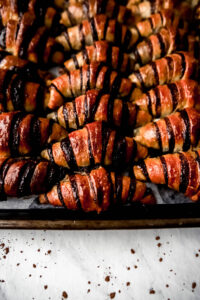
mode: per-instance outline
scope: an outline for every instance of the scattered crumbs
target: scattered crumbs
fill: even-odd
[[[29,274],[29,278],[30,277],[33,275]]]
[[[193,282],[192,285],[192,289],[195,289],[197,284],[195,283],[197,282]]]
[[[133,249],[131,249],[131,253],[134,254],[135,254],[135,250]]]
[[[89,290],[88,288],[87,293],[90,293],[90,289]]]
[[[155,290],[154,289],[150,289],[149,294],[155,294]]]
[[[197,253],[194,255],[197,257],[200,255]]]
[[[121,290],[119,290],[118,293],[121,293]]]
[[[40,249],[36,250],[39,252],[40,252]]]
[[[166,284],[166,288],[170,287],[168,286],[170,285]]]
[[[65,292],[64,290],[62,294],[63,298],[67,299],[68,297],[68,295],[66,291]]]
[[[137,269],[139,267],[136,265],[134,265],[134,268]]]
[[[109,282],[110,280],[110,276],[106,276],[105,279],[106,282]]]
[[[127,267],[127,270],[130,270],[130,267]]]
[[[44,285],[44,286],[45,291],[48,287],[48,285]]]
[[[160,258],[159,261],[162,262],[163,260],[163,258]]]
[[[126,286],[130,286],[130,282],[128,282],[127,281]]]
[[[21,265],[19,264],[21,263],[17,263],[17,266]]]
[[[158,247],[162,247],[160,246],[163,244],[159,243],[157,245]]]
[[[117,293],[114,292],[110,293],[110,299],[114,299],[116,294]]]
[[[156,238],[156,240],[160,240],[160,236],[156,236],[155,240]]]
[[[91,281],[88,281],[88,284],[91,284]]]

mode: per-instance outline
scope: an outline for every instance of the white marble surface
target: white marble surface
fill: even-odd
[[[200,229],[196,228],[190,229],[140,230],[110,231],[38,231],[0,230],[0,300],[27,300],[66,299],[65,291],[70,299],[76,300],[89,299],[95,300],[118,299],[126,300],[131,299],[156,299],[160,300],[164,299],[177,300],[200,299]],[[111,280],[105,282],[106,277]],[[151,289],[156,292],[150,294]]]

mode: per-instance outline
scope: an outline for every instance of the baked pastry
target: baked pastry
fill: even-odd
[[[59,142],[53,144],[41,152],[42,157],[61,166],[74,170],[86,167],[86,168],[101,164],[107,166],[111,166],[116,167],[121,170],[128,164],[141,158],[145,158],[148,154],[148,151],[146,147],[142,146],[132,138],[121,135],[118,131],[110,129],[103,122],[94,122],[88,124],[83,128],[69,133],[68,137]]]
[[[31,194],[38,194],[43,193],[47,191],[57,182],[63,178],[64,174],[64,170],[55,165],[50,163],[50,162],[39,159],[29,158],[4,158],[0,157],[0,199],[5,201],[7,196],[18,197],[27,196]]]
[[[113,70],[109,67],[98,63],[92,63],[88,65],[85,65],[79,69],[69,72],[58,77],[51,81],[49,89],[49,94],[46,94],[45,101],[45,106],[51,109],[54,109],[62,105],[67,99],[76,97],[80,95],[85,93],[88,89],[96,89],[103,90],[104,93],[108,92],[116,96],[117,95],[121,97],[126,97],[130,100],[136,96],[135,86],[130,79],[122,77],[122,75]]]
[[[46,144],[66,137],[67,133],[64,128],[46,118],[40,118],[35,116],[31,114],[25,114],[16,110],[15,112],[11,112],[5,113],[0,114],[0,157],[14,157],[22,155],[38,154],[41,150]]]
[[[58,36],[56,40],[64,47],[65,51],[81,50],[86,46],[92,45],[95,41],[100,40],[105,40],[123,48],[126,51],[131,51],[138,40],[142,37],[146,37],[158,30],[163,26],[172,23],[168,16],[172,13],[168,11],[161,11],[159,14],[153,15],[147,20],[137,23],[135,27],[129,28],[116,21],[116,19],[109,19],[105,14],[101,14],[97,15],[90,19],[82,21],[82,23],[78,25],[66,29],[62,34]]]
[[[187,108],[179,112],[176,112],[162,119],[155,121],[135,130],[135,140],[145,146],[151,148],[159,150],[162,153],[171,152],[188,151],[192,147],[196,146],[199,140],[200,120],[200,113],[196,109],[192,108]]]
[[[62,181],[55,186],[47,193],[40,195],[39,198],[40,203],[45,204],[49,203],[55,206],[63,206],[70,210],[82,210],[86,212],[95,211],[99,213],[107,210],[111,207],[124,204],[136,202],[138,201],[145,204],[155,204],[155,199],[151,192],[147,188],[145,184],[127,176],[120,176],[113,172],[107,172],[104,168],[100,167],[98,169],[94,169],[89,173],[83,173],[66,176]]]
[[[86,46],[83,50],[76,54],[72,54],[70,59],[64,62],[65,70],[70,71],[77,69],[81,67],[85,64],[88,64],[96,62],[103,63],[113,68],[111,69],[117,70],[123,73],[128,74],[132,71],[134,70],[134,66],[135,62],[134,61],[129,54],[126,53],[121,50],[120,47],[113,46],[113,45],[105,41],[96,41],[98,42],[94,42],[94,44],[90,46]]]
[[[196,70],[197,66],[197,62],[194,57],[187,52],[179,52],[172,54],[165,57],[157,60],[140,68],[128,77],[137,87],[145,89],[150,88],[154,86],[173,82],[182,79],[186,79],[190,78],[195,77]]]
[[[117,129],[122,131],[126,133],[132,133],[133,128],[140,126],[149,122],[152,120],[152,116],[147,112],[149,111],[139,110],[135,104],[118,99],[109,94],[105,94],[101,91],[97,90],[88,90],[85,95],[82,95],[76,98],[71,102],[67,102],[62,106],[60,106],[58,110],[47,115],[47,117],[52,119],[68,130],[74,130],[82,127],[86,124],[95,121],[103,121],[109,124],[110,127],[117,127]]]
[[[195,200],[199,200],[199,195],[197,196],[198,191],[199,193],[200,181],[200,151],[198,148],[197,151],[193,151],[183,152],[172,154],[167,154],[159,157],[153,158],[148,158],[143,161],[135,166],[133,168],[136,179],[144,181],[150,181],[156,184],[165,184],[170,188],[174,190],[178,191]]]
[[[182,110],[188,107],[195,107],[198,111],[200,108],[200,92],[198,82],[190,79],[184,79],[186,80],[181,80],[165,85],[160,85],[144,93],[137,99],[133,101],[139,108],[141,110],[147,111],[153,118],[160,117],[164,117],[178,110]]]

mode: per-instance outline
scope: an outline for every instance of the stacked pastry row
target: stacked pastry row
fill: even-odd
[[[0,96],[1,100],[0,131],[0,190],[2,199],[6,196],[22,196],[35,193],[43,193],[39,198],[41,203],[48,203],[73,209],[81,208],[85,211],[103,211],[114,205],[139,201],[143,203],[156,203],[154,198],[144,182],[149,180],[158,184],[164,184],[191,197],[198,193],[200,178],[197,152],[180,153],[198,148],[200,123],[199,114],[199,89],[197,81],[197,65],[196,48],[198,44],[198,37],[189,28],[188,20],[182,16],[190,7],[186,4],[179,14],[171,7],[172,3],[164,1],[131,1],[119,4],[114,1],[87,1],[83,3],[72,1],[56,1],[56,5],[62,6],[61,21],[66,27],[54,40],[69,56],[63,67],[62,75],[52,80],[47,80],[43,72],[33,64],[16,55],[21,56],[6,45],[0,53]],[[27,1],[27,6],[20,9],[16,19],[18,23],[29,11],[43,23],[48,7],[39,17],[35,8]],[[7,21],[2,30],[4,36],[8,28],[7,24],[16,18],[12,17]],[[153,169],[154,160],[160,162],[165,169],[160,167]],[[131,171],[129,176],[124,176],[123,172],[128,166]],[[177,173],[172,171],[173,161],[181,161],[176,163]],[[191,183],[193,176],[190,169],[195,168],[195,180]],[[29,54],[26,50],[28,60],[36,62]],[[164,178],[155,171],[164,172]],[[191,156],[191,168],[187,158]],[[176,173],[179,178],[175,185]],[[165,158],[164,153],[172,153]],[[151,158],[157,155],[163,155],[158,158]]]

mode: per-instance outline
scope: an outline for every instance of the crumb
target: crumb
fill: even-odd
[[[149,294],[155,294],[155,293],[154,289],[150,289]]]
[[[40,275],[40,278],[42,278],[42,275]]]
[[[119,290],[118,293],[121,293],[121,290]]]
[[[200,255],[197,253],[194,255],[197,257]]]
[[[155,240],[156,238],[156,240],[160,240],[160,236],[156,236]]]
[[[136,265],[134,265],[134,268],[137,269],[139,267]]]
[[[100,266],[97,266],[97,268],[100,268]]]
[[[20,252],[21,253],[23,253],[22,249]]]
[[[47,252],[48,254],[52,254],[50,253],[53,251],[49,250]]]
[[[130,282],[128,282],[127,281],[126,286],[130,286]]]
[[[97,285],[100,286],[100,284]]]
[[[4,255],[3,258],[6,259],[6,255]]]
[[[34,240],[34,238],[31,239]]]
[[[160,258],[159,261],[162,262],[163,260],[163,258]]]
[[[89,290],[88,288],[87,293],[90,293],[90,289]]]
[[[29,274],[29,278],[30,277],[33,275]]]
[[[110,299],[114,299],[116,294],[117,293],[114,292],[110,293]]]
[[[127,270],[130,270],[130,267],[127,267]]]
[[[170,287],[168,286],[170,285],[166,284],[166,288]]]
[[[48,285],[45,285],[44,287],[45,291],[48,287]]]
[[[195,283],[197,282],[193,282],[192,285],[192,289],[195,289],[197,284]]]
[[[36,268],[36,264],[33,264],[33,268]]]
[[[174,271],[172,270],[174,269],[170,269],[170,272]]]
[[[109,282],[110,280],[110,276],[106,276],[105,279],[106,282]]]
[[[6,281],[4,280],[0,280],[1,283],[4,283]]]
[[[5,246],[4,242],[3,244],[2,242],[0,245],[0,248],[4,248]]]
[[[131,253],[134,254],[135,254],[135,250],[133,249],[131,249]]]
[[[40,252],[40,249],[36,250],[39,252]]]
[[[163,244],[159,243],[157,245],[158,247],[162,247],[160,246]]]
[[[19,264],[21,263],[17,263],[17,266],[21,265]]]
[[[91,281],[88,281],[88,284],[91,284]]]
[[[64,290],[62,294],[63,298],[67,299],[68,297],[68,295],[66,291],[65,292]]]

